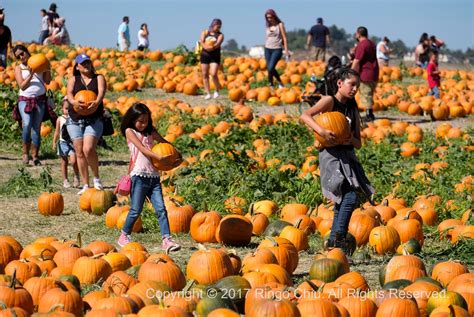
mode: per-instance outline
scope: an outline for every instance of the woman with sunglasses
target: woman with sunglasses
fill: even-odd
[[[46,91],[45,84],[49,84],[51,80],[51,73],[49,69],[41,73],[34,73],[27,64],[30,54],[27,48],[23,45],[16,45],[12,51],[19,63],[15,68],[15,78],[18,84],[19,90],[19,101],[18,106],[22,121],[22,137],[23,143],[22,158],[23,164],[29,164],[29,154],[31,149],[33,164],[36,166],[42,164],[39,160],[39,151],[41,140],[40,129],[46,109]]]
[[[267,63],[268,79],[270,85],[273,89],[273,80],[274,76],[279,83],[279,88],[283,87],[283,84],[277,71],[276,66],[278,62],[281,58],[283,53],[283,48],[285,56],[289,56],[286,33],[285,28],[283,22],[279,18],[276,13],[273,9],[268,9],[265,14],[266,26],[265,55],[266,63]]]
[[[83,186],[81,190],[78,194],[82,194],[85,190],[89,188],[89,172],[88,168],[90,167],[94,176],[93,184],[95,189],[102,190],[103,188],[99,177],[98,162],[98,157],[96,149],[99,138],[102,136],[103,128],[103,120],[102,120],[104,109],[103,104],[103,100],[106,90],[106,82],[104,76],[97,74],[96,73],[89,56],[85,54],[81,54],[76,57],[73,73],[68,82],[67,89],[67,97],[70,104],[68,111],[69,117],[66,123],[69,135],[73,143]],[[92,91],[96,94],[97,98],[88,106],[75,99],[74,95],[83,90],[88,90]],[[90,109],[96,109],[91,115],[81,115],[74,109],[80,107]]]

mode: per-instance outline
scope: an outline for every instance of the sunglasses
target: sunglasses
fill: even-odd
[[[22,51],[21,50],[18,54],[17,53],[15,57],[18,59],[22,59],[21,58],[26,55],[26,53]]]

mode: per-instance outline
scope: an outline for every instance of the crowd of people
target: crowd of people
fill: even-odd
[[[360,136],[361,124],[355,95],[359,91],[361,104],[367,112],[364,120],[371,121],[376,120],[373,111],[374,101],[373,97],[379,74],[379,67],[388,66],[392,50],[389,46],[390,40],[385,36],[377,45],[371,41],[367,27],[359,26],[355,33],[356,45],[348,55],[348,63],[343,63],[337,57],[338,63],[327,62],[329,66],[337,68],[337,76],[331,77],[331,85],[334,89],[301,115],[301,120],[327,141],[324,145],[318,144],[322,191],[324,196],[335,202],[335,216],[327,247],[340,247],[348,254],[349,245],[346,237],[350,216],[358,204],[357,191],[361,191],[369,198],[374,192],[354,151],[362,146]],[[97,73],[89,56],[85,54],[80,54],[75,57],[72,75],[68,80],[67,93],[62,102],[62,114],[57,118],[53,140],[53,146],[61,160],[61,170],[64,188],[80,187],[79,195],[91,187],[102,190],[103,186],[100,178],[97,145],[104,133],[104,107],[103,102],[107,89],[106,77]],[[158,172],[151,162],[161,158],[151,150],[155,142],[168,143],[154,128],[149,108],[144,104],[138,103],[130,107],[122,119],[121,132],[126,138],[130,153],[129,174],[131,178],[131,208],[117,243],[122,247],[132,241],[131,235],[133,226],[142,211],[145,198],[149,197],[155,210],[162,234],[162,248],[175,251],[180,247],[172,240]],[[17,45],[11,50],[18,62],[15,68],[15,78],[19,86],[18,111],[22,129],[22,163],[40,165],[39,152],[41,141],[40,128],[48,113],[46,86],[51,80],[51,69],[35,73],[28,65],[29,51],[25,45]],[[221,31],[223,23],[216,17],[199,36],[199,54],[205,92],[204,99],[218,98],[221,87],[217,76],[221,61],[221,47],[225,37]],[[270,9],[265,12],[265,43],[264,48],[269,86],[284,87],[276,66],[283,56],[288,59],[290,55],[285,27],[283,22],[274,10]],[[416,49],[416,64],[427,69],[430,94],[439,99],[439,72],[437,62],[438,53],[444,42],[424,32]],[[39,42],[47,44],[70,44],[64,20],[56,11],[57,7],[53,2],[47,12],[41,9],[42,25]],[[317,124],[313,119],[314,115],[331,111],[341,112],[348,118],[351,134],[342,144],[336,142],[335,135]],[[331,35],[322,18],[317,18],[316,24],[308,31],[306,44],[316,60],[326,61],[327,48],[331,43]],[[5,68],[8,49],[12,47],[11,31],[4,23],[4,10],[0,7],[0,60]],[[123,52],[130,48],[129,16],[124,16],[118,29],[117,46]],[[149,48],[149,28],[144,22],[138,32],[138,50],[144,50]],[[75,98],[76,94],[84,89],[95,93],[96,99],[89,104],[84,104]],[[74,176],[72,186],[68,178],[68,165],[73,166]],[[211,96],[210,77],[215,90]],[[93,174],[91,186],[89,172]]]

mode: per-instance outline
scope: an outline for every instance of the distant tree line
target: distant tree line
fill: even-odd
[[[340,28],[333,24],[332,26],[328,27],[330,31],[332,42],[330,49],[339,55],[346,54],[355,44],[355,40],[352,33],[347,33],[344,28]],[[287,31],[287,39],[290,50],[305,50],[306,48],[307,29],[296,29],[291,31]],[[474,48],[469,48],[464,51],[460,50],[452,50],[445,46],[442,50],[443,53],[461,61],[467,59],[474,63]],[[400,39],[395,40],[391,39],[390,47],[393,49],[393,54],[400,58],[402,58],[406,53],[414,51],[414,47],[409,47]],[[229,39],[223,46],[224,50],[240,53],[246,53],[248,49],[245,45],[240,46],[235,39]],[[378,43],[383,37],[371,36],[371,40],[375,43]]]

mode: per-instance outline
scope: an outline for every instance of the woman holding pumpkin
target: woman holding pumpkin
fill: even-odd
[[[349,221],[353,211],[358,203],[357,191],[362,191],[370,201],[370,197],[374,192],[355,153],[355,148],[359,149],[361,145],[360,128],[360,119],[357,104],[354,98],[357,92],[360,82],[359,74],[355,71],[344,67],[339,72],[337,79],[337,93],[333,96],[325,96],[312,107],[302,114],[301,120],[317,133],[316,137],[322,142],[315,143],[319,150],[320,177],[323,195],[335,203],[333,223],[327,247],[341,247],[348,257],[352,252],[347,237]],[[317,123],[313,116],[325,114],[329,123],[326,128]]]
[[[205,99],[207,100],[211,98],[209,82],[209,75],[211,76],[215,87],[215,91],[212,98],[217,98],[219,95],[220,85],[218,77],[218,69],[221,62],[221,45],[224,39],[224,35],[220,31],[222,24],[222,20],[215,18],[211,23],[208,29],[202,32],[200,39],[200,43],[202,48],[200,59],[204,86],[206,93]]]
[[[265,57],[267,65],[268,77],[269,84],[273,88],[274,83],[273,78],[275,77],[279,84],[280,88],[284,86],[276,69],[277,62],[281,59],[284,50],[285,56],[289,56],[287,41],[286,32],[283,22],[279,18],[273,9],[270,9],[265,12],[266,28],[265,51]]]
[[[96,73],[89,56],[85,54],[81,54],[76,57],[73,72],[73,76],[69,79],[67,87],[67,97],[70,105],[68,110],[69,117],[66,123],[68,132],[73,142],[83,186],[79,195],[89,188],[89,173],[88,168],[90,167],[94,176],[93,184],[95,189],[102,190],[102,185],[99,176],[97,150],[96,152],[97,143],[103,132],[103,121],[102,119],[104,110],[103,101],[106,89],[106,82],[103,76]]]
[[[46,109],[46,89],[45,84],[49,84],[51,80],[51,74],[49,64],[46,60],[43,64],[31,62],[28,66],[28,61],[30,57],[30,53],[26,47],[22,45],[16,45],[12,50],[15,57],[20,62],[15,68],[15,78],[19,87],[19,98],[18,107],[23,124],[22,137],[23,143],[22,160],[24,164],[28,164],[30,148],[34,165],[42,165],[38,158],[41,140],[40,129]]]

